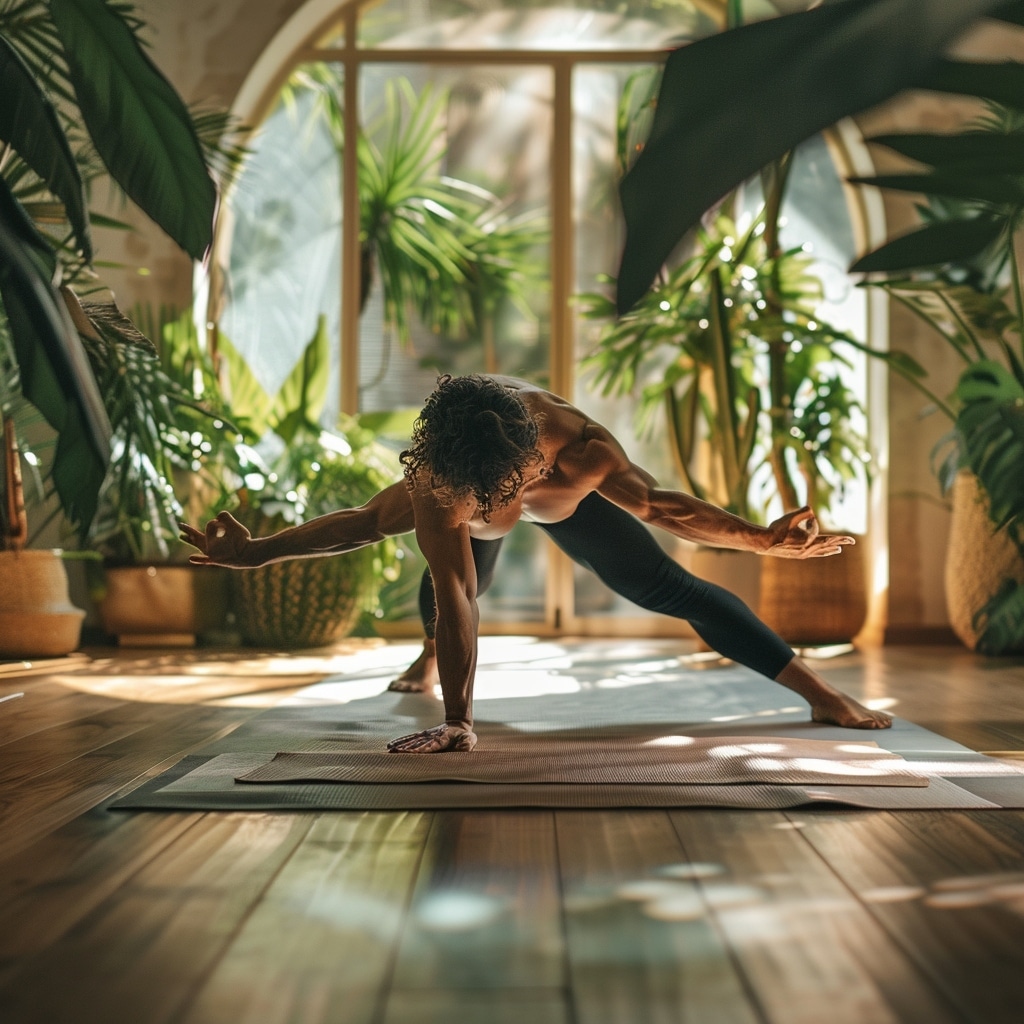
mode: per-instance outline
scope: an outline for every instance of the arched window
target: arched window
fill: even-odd
[[[218,243],[223,279],[214,283],[213,311],[219,333],[242,353],[265,388],[273,391],[289,373],[323,317],[332,340],[330,401],[325,416],[419,408],[439,372],[497,372],[526,377],[569,397],[613,429],[637,460],[667,482],[674,476],[658,440],[636,441],[629,407],[601,401],[579,380],[578,363],[593,341],[572,296],[595,289],[598,275],[614,273],[622,239],[616,192],[625,90],[646,72],[656,73],[666,49],[719,30],[717,0],[640,0],[550,4],[539,0],[385,0],[342,5],[295,44],[262,95],[252,157],[230,200]],[[482,603],[482,617],[494,629],[608,631],[607,616],[637,618],[638,610],[622,608],[592,577],[578,577],[537,531],[521,524],[508,539],[497,581]],[[820,141],[802,150],[790,199],[791,222],[804,221],[824,262],[841,268],[853,254],[850,216],[826,146]],[[835,274],[835,294],[855,327],[858,300]],[[662,626],[648,619],[639,627],[653,633]],[[306,21],[325,3],[313,0]]]

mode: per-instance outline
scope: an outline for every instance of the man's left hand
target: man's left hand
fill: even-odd
[[[765,553],[774,556],[800,559],[836,555],[841,553],[844,546],[857,543],[853,537],[843,536],[821,535],[816,515],[808,506],[780,517],[768,527],[771,542]]]

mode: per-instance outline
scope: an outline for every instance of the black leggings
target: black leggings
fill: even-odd
[[[596,493],[589,494],[568,519],[552,524],[538,524],[572,560],[595,573],[611,589],[644,609],[688,620],[700,637],[714,650],[774,680],[795,655],[790,647],[754,615],[742,601],[727,590],[693,576],[666,555],[640,521]],[[487,541],[471,539],[480,595],[492,582],[502,539]],[[419,606],[427,636],[433,638],[436,612],[432,581],[428,569],[421,580]]]

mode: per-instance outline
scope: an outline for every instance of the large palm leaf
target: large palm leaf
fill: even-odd
[[[939,74],[942,53],[957,35],[987,13],[1019,19],[1023,0],[835,0],[809,11],[748,25],[689,44],[671,54],[666,64],[651,132],[643,151],[621,183],[621,199],[628,232],[618,277],[618,312],[628,311],[648,288],[676,244],[710,207],[755,173],[811,136],[910,87],[925,85],[956,90],[955,74]]]
[[[0,140],[38,177],[41,188],[59,201],[81,259],[91,259],[89,224],[79,169],[79,143],[94,147],[110,173],[136,204],[193,257],[202,258],[210,245],[216,192],[190,117],[180,98],[147,56],[136,36],[138,24],[118,5],[99,0],[0,0]],[[56,289],[60,276],[57,253],[37,232],[26,232],[27,215],[7,183],[0,182],[0,297],[13,334],[23,392],[61,435],[52,471],[63,506],[83,530],[89,523],[108,456],[110,433],[67,311]],[[77,121],[85,124],[89,136],[84,139]],[[7,161],[8,174],[18,165]]]

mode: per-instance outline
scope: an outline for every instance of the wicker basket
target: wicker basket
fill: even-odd
[[[62,656],[76,650],[79,644],[84,611],[71,604],[65,568],[59,552],[51,550],[25,550],[18,552],[0,550],[0,657],[19,658]]]
[[[372,549],[365,549],[341,556],[281,562],[232,574],[233,602],[238,628],[245,644],[264,647],[317,647],[327,645],[346,636],[353,628],[364,606],[368,587],[372,586]]]
[[[1024,562],[1016,545],[1005,530],[996,532],[989,516],[989,501],[974,475],[967,470],[958,474],[953,486],[953,514],[945,567],[945,591],[950,624],[959,639],[971,650],[977,649],[979,633],[974,624],[975,616],[999,589],[1004,580],[1013,579],[1024,584]]]
[[[759,617],[790,644],[796,646],[820,646],[848,643],[861,631],[867,618],[868,600],[867,546],[862,537],[856,545],[845,547],[841,555],[803,560],[769,557],[762,558]]]

